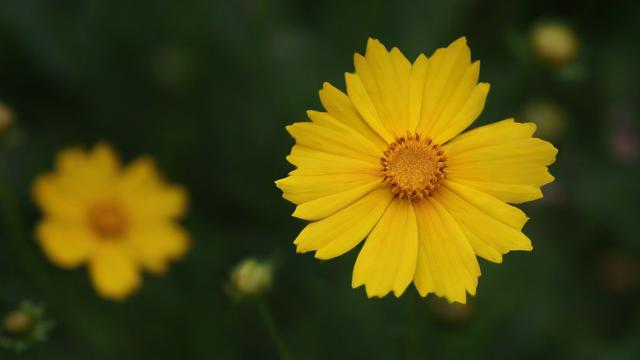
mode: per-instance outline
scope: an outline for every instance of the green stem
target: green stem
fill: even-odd
[[[291,360],[291,358],[284,343],[283,339],[277,327],[272,315],[269,307],[264,299],[260,299],[258,305],[259,311],[262,318],[269,333],[276,347],[279,357],[283,360]]]
[[[418,352],[418,322],[417,320],[419,315],[418,306],[419,306],[418,301],[415,296],[411,296],[409,300],[408,315],[409,316],[408,321],[407,348],[407,358],[412,360],[415,359],[420,359]]]
[[[27,230],[22,218],[22,210],[16,199],[15,191],[12,187],[6,180],[6,175],[0,171],[0,211],[4,225],[7,240],[11,242],[19,261],[31,279],[42,289],[50,289],[50,283],[47,279],[42,265],[32,250],[29,243],[30,238],[27,234]]]

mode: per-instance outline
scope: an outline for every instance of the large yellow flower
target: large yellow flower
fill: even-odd
[[[97,144],[89,154],[76,148],[63,151],[58,155],[56,172],[39,176],[33,185],[34,198],[46,216],[37,228],[37,237],[44,252],[53,263],[65,268],[73,268],[87,262],[93,283],[98,293],[109,299],[122,299],[138,288],[141,283],[140,270],[144,268],[153,273],[165,272],[169,261],[181,258],[189,246],[189,235],[174,221],[185,213],[187,194],[183,188],[166,184],[158,174],[152,161],[147,158],[140,158],[125,168],[121,168],[117,156],[107,144]]]
[[[328,259],[344,254],[366,238],[353,270],[352,284],[354,288],[365,285],[368,297],[381,297],[391,292],[399,297],[412,281],[422,297],[432,293],[457,302],[466,302],[466,293],[475,294],[480,271],[476,255],[497,263],[502,262],[502,255],[513,250],[532,250],[531,242],[520,230],[528,219],[523,212],[507,203],[521,203],[541,198],[541,186],[553,180],[546,167],[555,161],[556,150],[550,143],[532,137],[536,126],[531,123],[522,124],[509,119],[461,133],[472,124],[483,108],[490,85],[478,82],[479,62],[472,62],[466,39],[462,37],[446,48],[440,48],[429,58],[422,54],[411,64],[396,47],[389,51],[377,40],[370,39],[364,56],[355,53],[355,73],[345,73],[347,95],[326,82],[319,95],[326,112],[307,111],[311,122],[298,122],[286,128],[296,141],[287,160],[297,168],[286,178],[276,182],[286,199],[298,205],[292,216],[311,221],[294,241],[299,253],[315,251],[315,258]]]

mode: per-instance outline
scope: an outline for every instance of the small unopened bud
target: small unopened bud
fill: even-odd
[[[531,45],[535,54],[542,60],[552,65],[560,67],[564,66],[572,62],[576,57],[578,50],[578,41],[574,32],[568,25],[559,22],[555,23],[542,23],[534,27],[531,33]]]
[[[14,120],[14,113],[10,106],[5,103],[1,101],[0,102],[0,133],[4,132],[7,129],[13,124]]]
[[[568,116],[565,110],[554,103],[547,101],[538,100],[527,103],[521,112],[522,120],[535,123],[537,127],[536,136],[548,140],[558,140],[563,136],[567,127]]]
[[[270,288],[272,282],[273,268],[271,263],[267,261],[261,261],[251,258],[249,258],[242,261],[234,267],[230,279],[232,291],[239,297],[246,296],[255,296],[260,295]]]
[[[4,332],[11,335],[26,335],[32,331],[35,323],[34,319],[31,315],[19,310],[10,312],[6,315],[2,323]]]
[[[17,352],[21,352],[29,348],[35,343],[46,341],[48,333],[54,325],[54,321],[44,318],[44,308],[42,305],[26,301],[21,304],[19,308],[6,314],[2,322],[0,330],[0,348],[13,350]]]

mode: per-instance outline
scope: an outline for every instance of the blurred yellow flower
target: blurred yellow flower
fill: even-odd
[[[578,52],[578,40],[573,30],[568,25],[558,22],[556,23],[541,23],[534,27],[531,33],[531,45],[536,55],[541,59],[553,65],[561,67],[570,63],[574,60]]]
[[[123,169],[114,151],[107,144],[98,144],[89,152],[74,148],[62,151],[57,158],[56,171],[38,177],[32,187],[35,200],[44,213],[44,218],[37,228],[37,238],[44,252],[53,263],[65,268],[73,268],[83,264],[88,264],[90,275],[97,292],[105,298],[117,300],[124,299],[141,285],[141,268],[157,274],[165,271],[169,261],[181,258],[189,247],[189,235],[175,222],[186,212],[187,194],[185,188],[166,184],[157,172],[154,163],[148,158],[139,158]]]
[[[370,39],[364,56],[355,54],[355,73],[346,73],[347,95],[326,82],[319,95],[326,112],[307,111],[311,122],[298,122],[286,128],[296,141],[287,160],[298,168],[276,183],[286,199],[298,205],[292,216],[311,221],[294,241],[300,253],[314,251],[318,259],[329,259],[344,254],[366,239],[355,264],[352,281],[353,288],[365,285],[368,297],[382,297],[392,291],[399,297],[412,282],[423,297],[432,292],[451,301],[465,303],[467,293],[474,295],[480,271],[476,255],[499,264],[503,254],[513,250],[532,250],[531,241],[520,231],[528,219],[524,212],[506,203],[521,203],[541,198],[541,186],[553,181],[546,167],[554,162],[557,151],[550,143],[532,137],[536,125],[517,123],[509,119],[461,133],[472,124],[483,108],[490,85],[478,82],[479,62],[473,62],[464,37],[445,48],[439,49],[429,58],[421,54],[412,65],[396,47],[389,51],[378,40]]]

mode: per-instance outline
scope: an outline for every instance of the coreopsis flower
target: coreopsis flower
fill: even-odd
[[[298,122],[286,128],[296,141],[287,160],[296,167],[286,178],[276,182],[286,199],[297,205],[293,217],[311,221],[294,241],[299,253],[315,251],[315,258],[330,259],[346,253],[366,238],[355,263],[352,280],[354,289],[364,284],[368,297],[383,297],[391,291],[399,297],[412,282],[423,297],[431,292],[455,302],[466,302],[466,293],[474,295],[480,270],[476,255],[499,264],[503,255],[513,250],[531,251],[531,241],[521,231],[528,218],[522,211],[507,203],[521,203],[541,198],[541,186],[554,180],[546,167],[555,161],[557,150],[549,143],[532,137],[536,125],[519,123],[509,119],[464,132],[482,111],[489,88],[488,83],[478,83],[479,62],[472,62],[466,39],[462,37],[446,48],[439,49],[429,58],[421,54],[412,64],[396,47],[389,51],[378,40],[370,39],[364,56],[355,54],[355,73],[346,73],[347,95],[326,82],[319,95],[326,112],[307,111],[311,122]]]
[[[56,171],[37,177],[33,187],[33,195],[44,214],[44,218],[37,228],[37,238],[44,252],[52,262],[64,268],[73,268],[86,263],[96,291],[105,298],[117,300],[125,298],[141,285],[141,269],[157,274],[165,272],[169,262],[181,258],[189,247],[189,236],[176,221],[186,212],[187,192],[183,187],[168,184],[160,177],[151,159],[142,157],[123,168],[111,147],[105,144],[98,144],[89,152],[74,148],[63,151],[57,157]]]

